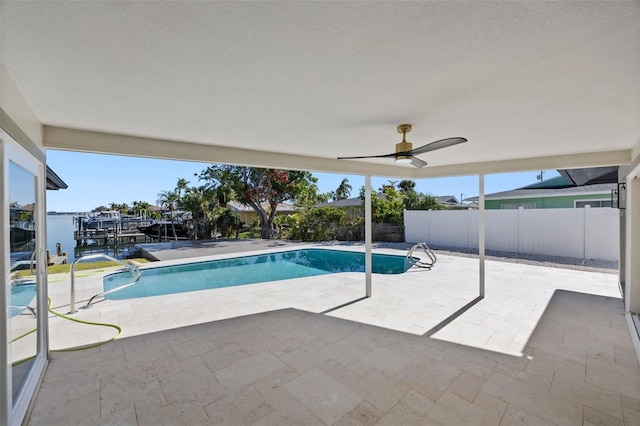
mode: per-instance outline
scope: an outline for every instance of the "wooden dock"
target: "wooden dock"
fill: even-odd
[[[147,242],[151,240],[147,235],[138,231],[130,231],[116,232],[112,230],[83,230],[83,231],[74,231],[74,238],[77,246],[88,245],[89,240],[100,243],[104,245],[113,244],[134,244],[140,242]]]
[[[56,243],[56,253],[52,254],[47,250],[47,262],[48,266],[57,265],[68,264],[68,256],[67,252],[63,252],[61,243]]]
[[[60,255],[56,254],[52,255],[49,256],[48,261],[48,266],[56,265],[60,265],[67,264],[68,262],[68,256],[66,252],[64,252]]]
[[[135,245],[139,243],[151,242],[153,239],[140,231],[137,227],[146,225],[152,221],[145,219],[122,219],[100,222],[97,223],[98,228],[92,227],[86,227],[86,222],[80,218],[76,218],[76,229],[73,236],[75,243],[74,254],[75,258],[94,253],[103,253],[115,256],[131,256],[135,251]]]

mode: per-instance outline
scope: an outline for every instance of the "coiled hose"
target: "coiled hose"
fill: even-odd
[[[106,323],[89,321],[71,317],[56,311],[51,307],[52,301],[50,297],[48,299],[48,312],[61,318],[81,324],[91,325],[114,328],[118,333],[113,337],[107,340],[95,343],[70,348],[56,349],[50,349],[50,352],[68,352],[84,350],[100,346],[115,340],[121,336],[123,331],[119,325],[115,324]],[[37,331],[37,327],[11,340],[10,343],[17,341]],[[12,363],[12,366],[16,366],[35,358],[35,355]]]

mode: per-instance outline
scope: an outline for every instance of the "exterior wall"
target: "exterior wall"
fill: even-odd
[[[41,124],[0,59],[0,176],[0,191],[3,195],[0,208],[4,212],[9,212],[8,185],[8,163],[20,158],[20,166],[24,168],[37,177],[36,223],[37,223],[36,235],[43,236],[36,239],[37,266],[37,300],[38,312],[46,312],[47,281],[45,257],[40,255],[46,251],[46,217],[45,192],[46,188],[45,167],[45,152],[43,146],[43,136]],[[0,345],[0,425],[21,425],[47,363],[48,341],[47,317],[38,315],[37,353],[26,375],[22,380],[21,390],[16,399],[12,401],[12,392],[17,383],[13,383],[9,346],[9,322],[5,319],[1,320]],[[0,275],[4,277],[1,285],[5,297],[0,297],[0,310],[7,316],[8,308],[7,289],[9,285],[9,247],[8,243],[9,227],[9,218],[4,213],[0,214],[1,239],[5,246],[2,250],[2,266],[0,266]]]
[[[5,131],[10,134],[20,143],[24,146],[26,141],[14,132],[20,132],[28,137],[42,153],[42,159],[44,158],[43,137],[42,124],[33,112],[12,77],[6,69],[3,63],[0,60],[0,107],[2,111],[2,123],[0,123]],[[31,147],[25,146],[28,151],[37,156],[37,153],[32,152]],[[7,117],[11,122],[10,126],[6,121]]]
[[[535,203],[535,209],[564,208],[574,208],[576,200],[607,200],[611,198],[610,194],[586,194],[584,195],[545,197],[517,198],[509,199],[485,200],[485,209],[501,209],[503,204],[516,204]]]
[[[618,260],[619,252],[619,210],[610,208],[588,208],[582,209],[568,208],[566,209],[538,209],[492,210],[486,211],[486,219],[485,247],[490,250],[569,257],[584,259]],[[441,247],[478,248],[478,224],[479,212],[475,210],[467,211],[405,211],[405,241],[410,242],[424,242]]]
[[[258,221],[258,217],[255,211],[251,210],[252,211],[232,211],[244,224],[251,225],[254,221],[256,222]],[[280,216],[289,215],[295,212],[287,209],[287,211],[276,211],[276,216]]]

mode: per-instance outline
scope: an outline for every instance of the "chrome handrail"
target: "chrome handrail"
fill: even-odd
[[[32,276],[34,272],[34,269],[35,271],[34,265],[36,261],[35,257],[36,253],[35,249],[32,253],[28,262],[29,265],[29,272]],[[26,260],[20,260],[12,263],[9,270],[13,271],[19,267],[26,264],[27,262]]]
[[[33,267],[35,262],[36,250],[34,250],[31,256],[30,261],[30,274],[33,275],[34,269]]]
[[[75,267],[78,262],[92,259],[105,258],[119,263],[129,270],[133,275],[134,273],[136,277],[132,285],[140,279],[141,274],[138,268],[134,265],[122,261],[106,254],[94,254],[90,255],[84,256],[75,259],[70,269],[71,279],[70,309],[69,315],[78,312],[75,308]],[[91,302],[97,295],[91,298],[90,301]]]
[[[430,270],[435,264],[437,260],[436,256],[430,248],[425,241],[414,245],[409,251],[406,256],[406,260],[414,266],[424,268]],[[413,256],[414,251],[419,248],[422,249],[429,259],[429,261],[423,261],[418,258]]]
[[[9,305],[9,308],[20,309],[26,309],[30,311],[33,315],[35,317],[37,317],[37,314],[36,309],[30,306],[26,305]]]
[[[85,308],[89,308],[95,298],[109,294],[120,290],[133,285],[137,283],[141,277],[141,271],[137,268],[134,267],[134,269],[132,269],[132,274],[135,269],[135,271],[136,275],[133,281],[113,289],[96,294],[90,298]]]

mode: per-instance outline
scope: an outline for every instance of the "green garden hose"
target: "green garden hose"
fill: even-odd
[[[78,319],[58,312],[51,308],[52,302],[51,298],[48,298],[48,312],[67,320],[82,324],[108,327],[116,329],[118,332],[115,336],[107,340],[95,343],[70,348],[58,349],[50,349],[50,352],[70,352],[94,348],[115,340],[121,336],[123,331],[119,325],[107,323],[96,322]],[[12,343],[25,337],[37,331],[37,327],[11,340]],[[16,366],[35,358],[35,355],[12,363],[12,366]]]

